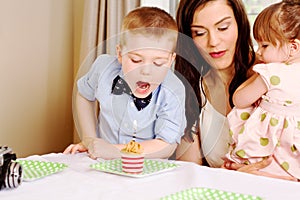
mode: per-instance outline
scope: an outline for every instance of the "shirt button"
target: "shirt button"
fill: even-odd
[[[134,104],[134,102],[131,102],[130,106],[131,104],[131,108],[132,107],[136,106]]]

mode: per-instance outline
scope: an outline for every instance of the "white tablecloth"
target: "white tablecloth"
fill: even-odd
[[[137,199],[157,199],[187,189],[194,187],[201,187],[217,189],[232,192],[255,195],[267,200],[296,199],[300,199],[300,183],[264,177],[233,171],[222,169],[215,169],[197,165],[193,163],[176,161],[166,161],[169,162],[175,162],[181,166],[172,170],[158,174],[140,178],[129,177],[101,172],[90,168],[89,165],[100,161],[90,159],[85,153],[80,153],[73,155],[68,155],[52,153],[40,156],[36,155],[25,158],[31,160],[47,161],[65,163],[69,167],[60,172],[34,181],[24,182],[17,188],[13,189],[5,189],[0,191],[0,200],[41,200],[66,199],[75,200],[124,199],[128,199],[132,200]]]

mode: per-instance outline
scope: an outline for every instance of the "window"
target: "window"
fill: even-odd
[[[252,26],[256,17],[263,9],[269,5],[280,1],[278,0],[263,0],[265,1],[259,0],[243,0],[244,4],[248,14],[249,20],[251,23]]]
[[[271,4],[279,2],[279,0],[263,0],[265,1],[259,0],[243,0],[245,7],[247,11],[249,20],[251,25],[251,27],[254,27],[253,26],[255,19],[257,16],[263,9]],[[254,48],[256,51],[257,47],[257,44],[253,37],[253,39]],[[251,30],[251,35],[252,35],[252,31]],[[251,29],[252,30],[253,30],[252,28]]]
[[[265,1],[259,0],[243,0],[245,6],[248,13],[251,24],[253,24],[254,21],[259,12],[263,10],[262,9],[269,5],[273,3],[279,2],[281,0],[263,0]],[[163,9],[168,12],[173,16],[175,16],[178,3],[181,0],[141,0],[141,6],[155,6]]]
[[[177,5],[180,0],[141,0],[141,6],[153,6],[158,7],[163,9],[169,13],[174,17],[175,17],[176,13]]]

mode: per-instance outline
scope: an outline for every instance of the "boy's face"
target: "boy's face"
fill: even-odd
[[[127,39],[126,44],[121,51],[120,47],[117,47],[118,57],[119,62],[122,64],[122,70],[124,74],[124,79],[125,79],[134,95],[139,98],[143,98],[146,97],[158,87],[164,79],[174,60],[176,54],[172,52],[174,44],[163,37],[160,39],[142,36],[143,35],[136,35],[132,38]]]

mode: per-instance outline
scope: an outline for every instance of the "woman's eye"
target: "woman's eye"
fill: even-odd
[[[223,31],[227,30],[229,26],[223,26],[218,28],[219,31]]]
[[[203,31],[195,31],[194,34],[196,36],[202,36],[206,33]]]
[[[204,30],[193,30],[192,28],[191,32],[192,30],[192,37],[202,36],[205,35],[206,31]]]

